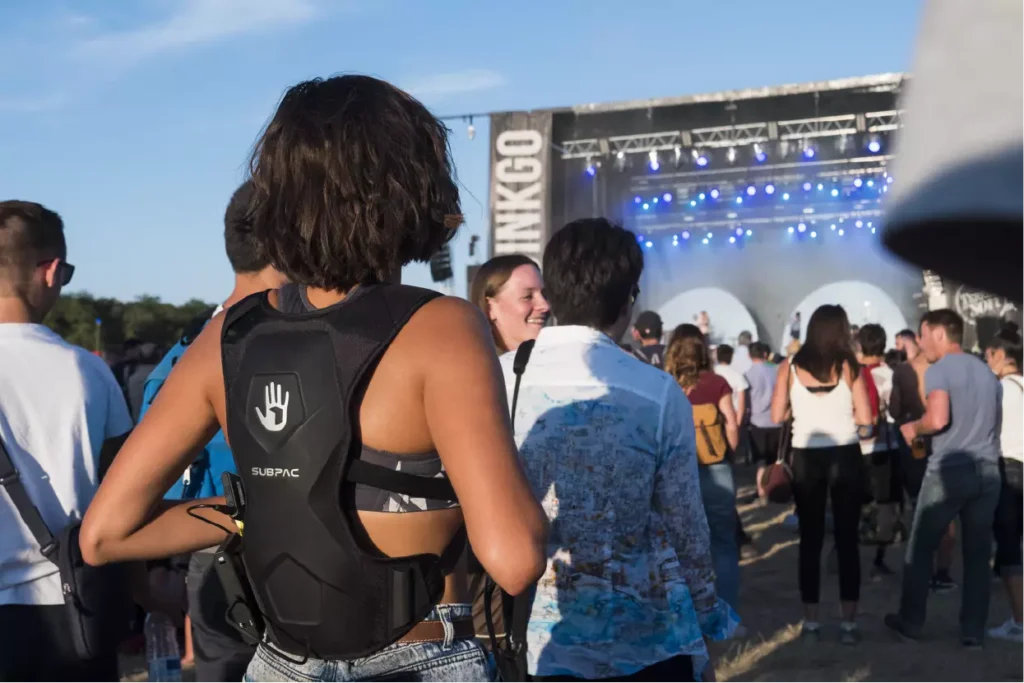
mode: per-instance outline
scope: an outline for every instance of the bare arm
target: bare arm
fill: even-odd
[[[920,419],[910,424],[915,436],[927,436],[940,432],[948,426],[950,418],[950,403],[948,391],[936,389],[931,391],[927,396],[926,412]]]
[[[520,463],[511,430],[504,382],[489,330],[480,312],[468,302],[449,298],[428,303],[433,333],[427,330],[423,350],[426,355],[423,397],[429,431],[461,504],[473,553],[497,584],[514,596],[529,587],[545,571],[547,518],[533,494]]]
[[[741,425],[746,414],[748,389],[746,388],[739,392],[736,408],[736,412],[737,422]]]
[[[864,380],[858,372],[855,376],[852,369],[848,364],[844,364],[843,370],[844,374],[844,380],[850,385],[853,396],[853,409],[855,422],[858,427],[873,427],[874,423],[869,394]]]
[[[730,393],[722,397],[719,401],[718,407],[725,420],[725,428],[727,441],[731,449],[734,451],[738,448],[739,442],[739,428],[737,416],[732,399],[732,394]]]
[[[785,421],[788,415],[790,407],[789,393],[790,365],[790,361],[786,360],[781,363],[778,370],[771,406],[771,418],[773,423],[781,423]]]
[[[86,562],[95,565],[118,561],[159,558],[197,550],[215,545],[226,537],[226,532],[188,515],[187,508],[202,503],[224,503],[223,499],[199,500],[176,504],[162,503],[162,496],[192,461],[195,455],[217,431],[218,425],[210,399],[209,388],[222,383],[219,349],[220,320],[210,324],[182,357],[140,425],[133,431],[116,456],[84,518],[80,540],[81,549]],[[197,513],[232,529],[231,520],[225,515],[206,510]]]

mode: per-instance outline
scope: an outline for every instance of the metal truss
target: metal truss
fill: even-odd
[[[563,141],[559,147],[562,159],[590,158],[607,155],[647,153],[653,150],[672,150],[676,148],[721,148],[759,144],[774,140],[786,141],[851,135],[864,132],[883,132],[896,130],[902,126],[900,109],[885,111],[769,122],[753,123],[695,129],[686,131],[672,131]]]
[[[896,130],[902,126],[902,111],[898,110],[890,110],[886,111],[865,113],[866,125],[867,132],[879,132],[892,131]]]

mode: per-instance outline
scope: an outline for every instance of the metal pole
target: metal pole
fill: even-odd
[[[100,318],[96,318],[95,321],[96,325],[95,336],[95,350],[98,354],[102,352],[101,347],[101,335],[102,321]]]

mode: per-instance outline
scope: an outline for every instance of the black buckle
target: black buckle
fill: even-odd
[[[42,555],[47,558],[56,551],[58,547],[58,543],[54,540],[49,543],[45,546],[40,549]]]
[[[16,482],[20,479],[20,475],[17,470],[13,470],[7,474],[0,477],[0,485],[5,487]]]

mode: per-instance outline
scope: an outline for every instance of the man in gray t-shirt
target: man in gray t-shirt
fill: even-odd
[[[925,372],[926,408],[923,417],[900,427],[908,444],[921,437],[932,436],[933,450],[919,495],[907,551],[899,613],[885,616],[885,625],[907,637],[919,639],[923,625],[935,551],[951,522],[959,515],[962,527],[963,579],[961,618],[961,641],[966,646],[980,646],[984,637],[989,604],[991,535],[994,513],[1001,486],[999,467],[999,433],[1001,417],[1001,387],[998,380],[981,361],[962,352],[963,319],[948,308],[927,313],[921,322],[921,351],[933,365]]]

